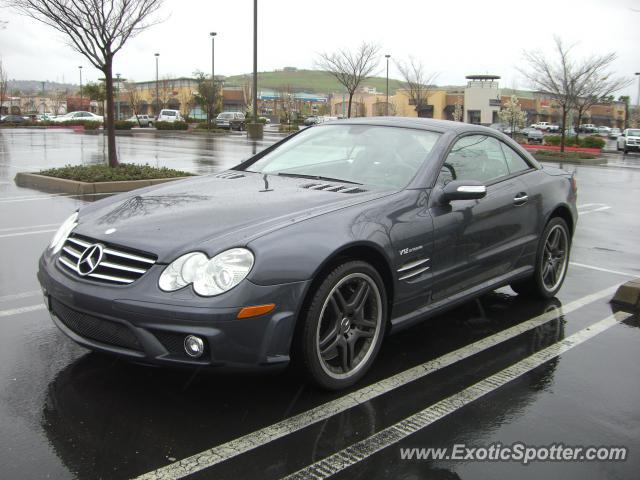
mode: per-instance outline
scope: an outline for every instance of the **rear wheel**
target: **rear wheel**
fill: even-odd
[[[377,271],[368,263],[360,261],[349,261],[337,267],[326,276],[313,296],[304,318],[299,319],[304,322],[296,340],[300,363],[308,379],[320,387],[335,390],[351,386],[364,376],[377,356],[384,333],[387,314],[387,299],[383,281]]]
[[[570,252],[571,238],[566,222],[561,217],[554,217],[548,223],[543,233],[538,249],[536,260],[536,267],[533,275],[527,279],[511,284],[512,289],[517,293],[535,298],[551,298],[555,296],[562,286],[567,270]]]

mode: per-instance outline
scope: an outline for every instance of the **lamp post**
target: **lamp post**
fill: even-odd
[[[212,53],[211,64],[212,86],[212,105],[211,118],[211,122],[213,122],[213,117],[215,113],[216,100],[215,79],[215,36],[218,34],[215,32],[210,32],[211,39],[212,43]]]
[[[254,0],[254,17],[253,48],[253,105],[254,123],[258,123],[257,96],[257,18],[258,20],[257,11],[257,0]]]
[[[121,75],[120,73],[116,73],[117,80],[116,83],[116,98],[117,102],[116,104],[117,108],[117,112],[116,119],[120,121],[120,97],[119,93],[120,79]]]
[[[638,110],[640,107],[640,72],[636,72],[635,74],[638,78],[638,95],[636,101],[636,107],[637,113],[636,111],[637,116],[640,112],[638,112]]]
[[[83,96],[82,77],[82,66],[77,67],[79,68],[80,86],[80,110],[84,109],[83,108],[82,106],[83,104]]]
[[[390,54],[386,54],[385,56],[386,60],[386,116],[390,115],[389,114],[389,59],[391,55]]]
[[[159,114],[159,87],[158,68],[158,58],[160,54],[159,53],[155,53],[156,65],[156,110],[156,118]]]

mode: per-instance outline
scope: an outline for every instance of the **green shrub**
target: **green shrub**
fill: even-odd
[[[157,130],[188,130],[188,124],[185,122],[167,122],[161,121],[154,124]]]
[[[124,163],[117,167],[111,168],[107,165],[103,164],[93,165],[68,165],[64,167],[45,170],[39,172],[39,174],[52,177],[87,182],[97,182],[158,179],[163,178],[184,177],[194,175],[187,172],[166,168],[153,167],[149,165],[128,164]]]
[[[599,137],[593,136],[588,136],[581,139],[581,146],[582,146],[586,148],[596,148],[603,149],[606,143],[605,140]]]
[[[595,136],[588,136],[584,137],[579,137],[577,146],[584,148],[603,148],[606,143],[602,138]],[[559,146],[560,144],[561,137],[556,135],[552,136],[548,136],[544,137],[544,140],[547,145]],[[565,140],[565,146],[576,146],[576,136],[566,137]]]
[[[116,130],[131,130],[134,125],[134,123],[129,121],[116,121],[114,126]]]
[[[594,159],[598,157],[590,153],[586,152],[564,152],[545,150],[537,150],[535,153],[535,157],[539,160],[561,160],[584,159]]]
[[[83,126],[85,130],[93,131],[103,126],[104,125],[100,122],[94,121],[76,121],[72,122],[66,122],[59,125],[81,126]]]

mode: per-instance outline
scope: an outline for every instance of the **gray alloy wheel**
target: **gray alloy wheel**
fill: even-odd
[[[542,278],[541,276],[542,283],[545,289],[550,292],[555,292],[563,281],[568,262],[568,252],[569,246],[568,235],[566,229],[563,225],[557,224],[550,229],[545,240],[543,255],[541,259]]]
[[[512,289],[519,294],[536,298],[552,298],[560,289],[566,275],[569,260],[571,241],[569,230],[565,221],[559,217],[554,217],[549,221],[542,235],[537,254],[535,272],[531,277],[511,284]]]
[[[323,388],[334,389],[344,388],[357,382],[366,372],[373,362],[378,351],[384,334],[386,318],[386,295],[381,277],[371,265],[360,261],[352,261],[343,264],[333,270],[320,285],[313,298],[306,316],[304,327],[300,340],[306,373],[312,381]]]

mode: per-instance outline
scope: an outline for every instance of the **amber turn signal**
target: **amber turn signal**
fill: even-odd
[[[237,319],[251,318],[252,317],[263,315],[270,312],[275,309],[276,304],[266,304],[264,305],[252,306],[244,307],[238,312]]]

